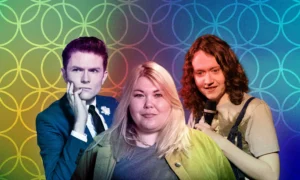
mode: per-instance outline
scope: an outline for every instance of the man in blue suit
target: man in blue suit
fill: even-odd
[[[40,152],[43,162],[47,179],[70,179],[76,167],[76,164],[84,151],[92,141],[93,137],[110,127],[112,123],[112,118],[116,107],[118,103],[114,98],[97,95],[107,77],[107,61],[108,57],[105,45],[102,41],[94,37],[80,37],[70,42],[63,51],[62,56],[63,62],[62,75],[67,84],[67,92],[60,100],[56,101],[38,115],[36,119],[37,139],[38,144],[42,152]]]

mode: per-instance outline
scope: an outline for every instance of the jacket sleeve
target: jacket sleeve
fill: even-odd
[[[207,149],[211,160],[210,164],[211,162],[214,166],[214,170],[215,170],[217,175],[217,179],[224,180],[231,180],[235,179],[235,177],[230,164],[228,160],[221,149],[219,147],[210,137],[206,136],[205,146]]]
[[[53,123],[53,118],[58,118],[43,112],[38,115],[36,121],[37,137],[37,141],[40,148],[40,153],[43,160],[46,178],[47,180],[52,179],[58,179],[69,180],[74,171],[76,167],[76,162],[81,153],[82,154],[87,145],[88,144],[70,135],[65,141],[63,135],[58,126]]]
[[[230,164],[228,160],[225,156],[221,150],[222,149],[217,148],[214,157],[216,162],[215,164],[219,167],[216,167],[216,168],[218,172],[218,179],[229,180],[235,179],[235,177]]]

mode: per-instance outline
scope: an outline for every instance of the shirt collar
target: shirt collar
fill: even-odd
[[[94,100],[90,103],[92,104],[86,105],[86,106],[88,110],[90,105],[94,105],[96,108],[96,98],[94,98]]]

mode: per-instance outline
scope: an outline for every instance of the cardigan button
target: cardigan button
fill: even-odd
[[[181,165],[181,163],[177,162],[175,164],[176,167],[180,167]]]

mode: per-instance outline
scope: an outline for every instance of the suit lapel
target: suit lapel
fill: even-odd
[[[108,127],[110,127],[112,123],[111,124],[111,120],[110,115],[106,115],[102,113],[102,111],[101,107],[108,107],[109,109],[109,106],[105,104],[102,103],[105,102],[101,96],[97,95],[96,98],[96,107],[97,107],[100,114],[101,114],[105,121]]]

